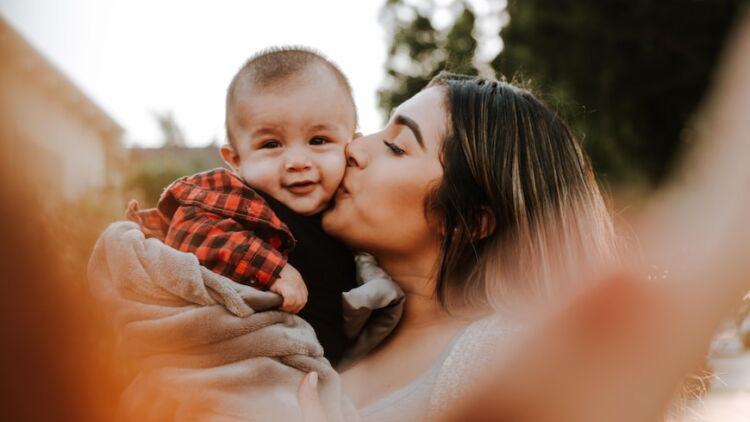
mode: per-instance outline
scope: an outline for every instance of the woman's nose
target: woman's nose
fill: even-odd
[[[367,157],[365,149],[365,144],[367,137],[359,137],[352,140],[345,148],[345,155],[348,167],[359,167],[361,168],[365,166],[367,162]]]

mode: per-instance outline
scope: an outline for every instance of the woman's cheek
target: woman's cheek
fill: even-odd
[[[395,172],[387,173],[388,177],[381,181],[374,190],[378,195],[370,197],[371,201],[367,204],[367,208],[379,212],[379,223],[401,226],[406,225],[414,225],[418,220],[422,219],[425,190],[417,175]]]

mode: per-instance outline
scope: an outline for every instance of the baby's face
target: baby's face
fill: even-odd
[[[251,186],[267,193],[297,213],[304,215],[313,215],[324,210],[335,193],[343,177],[346,164],[344,150],[347,143],[351,141],[355,127],[355,113],[349,96],[329,70],[314,68],[290,82],[281,82],[279,86],[266,89],[240,88],[237,94],[230,125],[236,149],[234,160],[230,160],[242,178]]]

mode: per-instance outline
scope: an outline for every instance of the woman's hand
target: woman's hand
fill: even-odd
[[[318,392],[317,386],[318,382],[318,372],[310,372],[303,378],[298,390],[299,401],[303,416],[303,420],[306,422],[327,422],[327,418],[322,406]]]

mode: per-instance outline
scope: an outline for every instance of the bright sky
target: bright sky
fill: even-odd
[[[0,0],[0,13],[30,42],[122,126],[126,129],[125,139],[126,145],[156,146],[162,137],[153,114],[171,111],[191,146],[203,146],[215,140],[224,141],[224,98],[227,85],[238,68],[256,51],[274,45],[292,44],[310,46],[322,52],[339,65],[351,81],[360,117],[360,131],[367,133],[380,129],[382,117],[377,107],[376,91],[383,82],[388,39],[378,19],[383,0],[147,0]],[[505,6],[505,0],[469,0],[478,15],[479,56],[489,60],[502,48],[497,32],[503,22],[501,12]],[[451,22],[458,3],[452,0],[433,0],[439,6],[432,19],[438,28]],[[405,0],[424,10],[429,1]]]
[[[172,111],[191,145],[205,145],[216,139],[223,141],[224,92],[234,73],[250,55],[258,50],[272,45],[291,44],[311,46],[321,51],[339,65],[351,81],[359,109],[361,130],[366,133],[378,129],[382,120],[376,104],[376,90],[383,80],[387,41],[377,17],[383,0],[317,0],[313,1],[269,0],[258,1],[222,0],[207,1],[173,0],[0,0],[0,13],[29,41],[121,125],[126,129],[126,144],[157,145],[161,136],[152,112]]]

